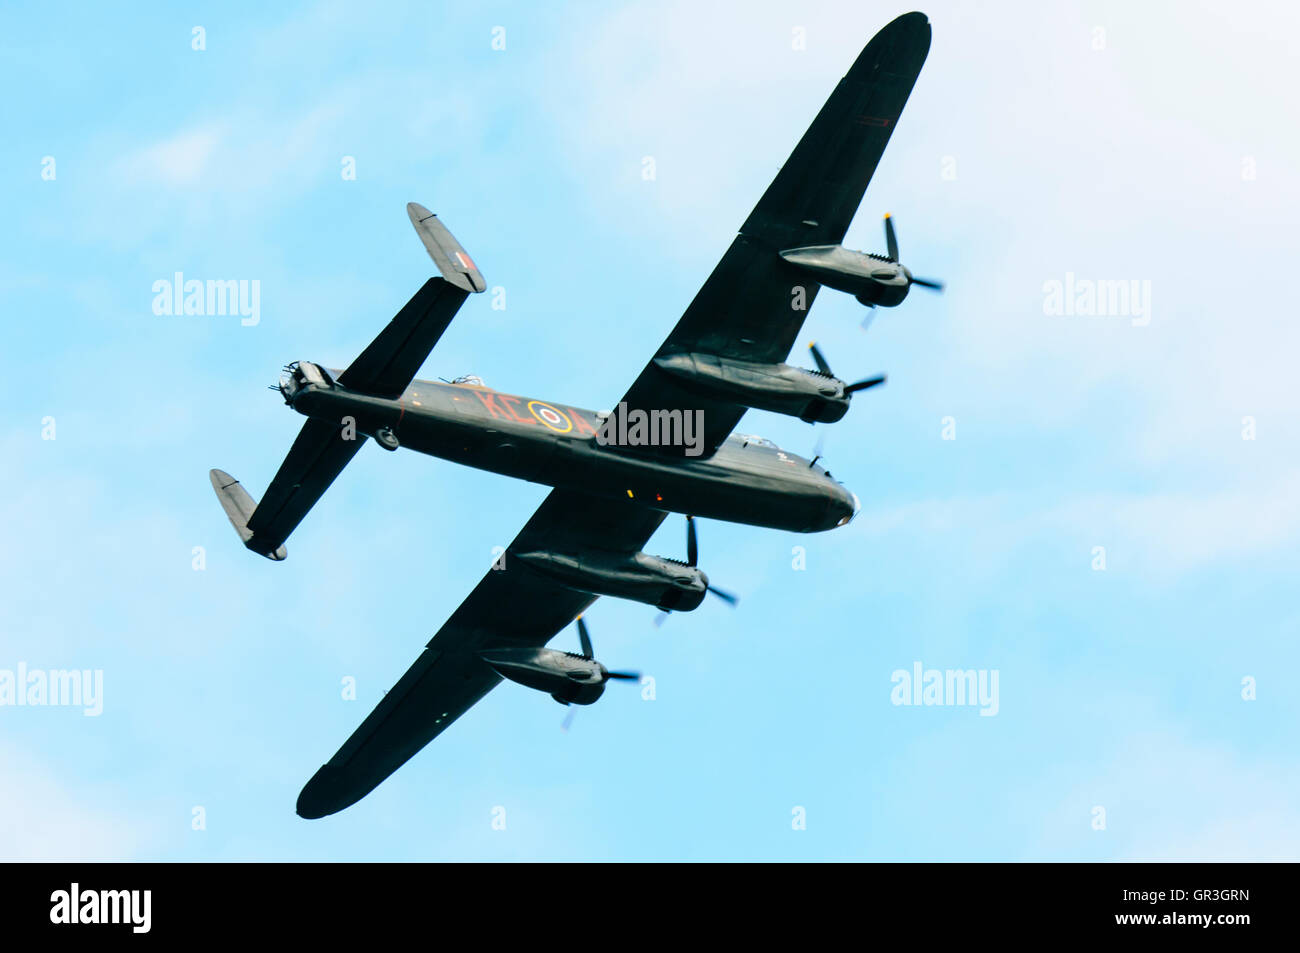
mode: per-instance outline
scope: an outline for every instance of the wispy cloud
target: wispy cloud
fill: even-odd
[[[223,130],[217,125],[206,125],[181,132],[169,139],[149,145],[122,161],[122,179],[137,184],[153,185],[160,184],[172,187],[189,187],[201,182],[215,150],[224,138]]]
[[[155,834],[148,825],[142,825],[117,799],[117,795],[107,785],[86,783],[74,771],[65,776],[47,762],[10,743],[0,743],[0,770],[7,782],[0,786],[0,856],[9,861],[125,861],[150,848]]]

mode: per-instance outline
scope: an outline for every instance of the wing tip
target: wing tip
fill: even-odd
[[[850,70],[849,76],[865,76],[874,71],[884,57],[896,58],[910,49],[920,54],[916,66],[918,72],[928,53],[932,37],[932,28],[926,14],[914,11],[899,16],[880,29],[868,42]]]
[[[357,801],[361,797],[351,797],[339,784],[339,772],[328,765],[322,765],[300,792],[296,805],[296,812],[299,817],[306,819],[319,819],[339,812]]]
[[[931,25],[927,15],[919,11],[911,11],[897,17],[885,26],[886,30],[897,26],[899,28],[918,29],[923,27],[928,31]]]

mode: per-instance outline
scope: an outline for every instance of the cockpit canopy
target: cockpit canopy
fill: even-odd
[[[483,381],[479,376],[472,374],[466,374],[453,379],[450,383],[459,385],[486,386]]]

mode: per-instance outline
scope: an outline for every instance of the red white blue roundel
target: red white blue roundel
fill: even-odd
[[[564,413],[545,403],[540,401],[533,400],[528,403],[528,408],[535,418],[552,430],[561,433],[566,433],[572,430],[574,424]]]

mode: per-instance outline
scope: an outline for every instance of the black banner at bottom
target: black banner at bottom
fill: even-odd
[[[972,864],[754,864],[700,864],[585,865],[542,871],[535,865],[297,864],[8,864],[0,908],[5,937],[46,940],[73,933],[80,942],[240,938],[283,934],[299,940],[369,938],[418,922],[427,942],[461,941],[467,927],[561,941],[570,933],[594,940],[603,933],[640,932],[666,939],[672,929],[763,933],[787,924],[815,935],[842,925],[861,937],[898,929],[925,939],[1138,934],[1146,940],[1164,936],[1181,943],[1194,934],[1226,941],[1281,927],[1295,869],[1287,865],[1205,864]]]

